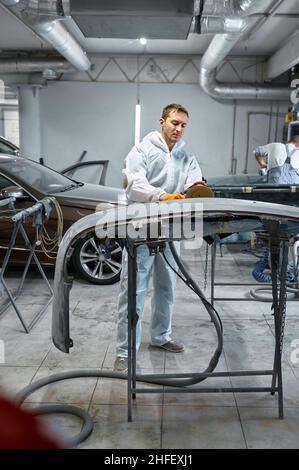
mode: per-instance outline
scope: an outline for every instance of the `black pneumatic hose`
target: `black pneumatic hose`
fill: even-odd
[[[44,386],[52,383],[72,378],[93,377],[114,378],[116,379],[127,380],[127,374],[120,372],[105,371],[97,369],[81,369],[57,374],[39,380],[22,389],[15,397],[15,402],[20,407],[27,397],[34,392]],[[178,273],[179,277],[187,284],[189,288],[199,296],[208,312],[216,328],[218,339],[218,345],[210,362],[204,373],[210,373],[216,368],[223,346],[222,326],[220,318],[215,310],[205,297],[199,287],[195,282],[188,274],[178,255],[172,242],[169,245],[175,261],[181,272],[185,276],[186,280]],[[33,409],[34,414],[66,413],[75,415],[79,417],[83,420],[83,425],[80,433],[70,439],[64,441],[68,447],[74,447],[87,438],[91,433],[93,429],[93,421],[88,412],[72,405],[47,405]],[[190,378],[178,379],[158,379],[149,376],[148,378],[137,374],[135,380],[147,383],[165,386],[183,387],[199,383],[206,378],[199,374],[190,373]],[[166,258],[165,259],[169,266],[175,271]]]
[[[185,278],[186,279],[181,278],[186,284],[192,290],[196,293],[201,300],[207,311],[215,327],[217,335],[218,340],[218,344],[216,349],[213,355],[207,368],[203,373],[210,373],[215,369],[217,365],[223,349],[223,335],[222,324],[220,319],[216,311],[212,306],[203,293],[200,288],[195,281],[191,278],[177,253],[173,242],[169,242],[169,246],[172,253],[174,259],[179,269]],[[194,378],[192,379],[188,379],[188,385],[201,382],[206,378]]]

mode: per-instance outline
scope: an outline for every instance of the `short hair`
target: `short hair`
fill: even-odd
[[[188,118],[189,116],[189,114],[186,108],[180,104],[174,103],[168,104],[170,105],[165,106],[162,112],[162,116],[161,116],[165,121],[170,114],[173,110],[179,112],[183,113],[187,115]]]
[[[295,135],[294,135],[291,137],[290,138],[289,142],[293,142],[297,144],[299,144],[299,135],[297,134]]]

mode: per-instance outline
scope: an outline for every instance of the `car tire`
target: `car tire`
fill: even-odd
[[[75,269],[80,277],[91,283],[99,285],[106,285],[113,284],[119,281],[122,265],[122,245],[116,240],[112,240],[108,239],[104,240],[100,240],[95,234],[89,234],[88,236],[78,242],[75,247],[73,257],[72,257]]]

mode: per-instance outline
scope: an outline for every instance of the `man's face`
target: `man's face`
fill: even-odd
[[[177,141],[181,138],[188,123],[188,117],[185,113],[176,111],[177,110],[172,110],[166,119],[160,118],[160,123],[162,134],[166,142],[169,147],[173,147]]]

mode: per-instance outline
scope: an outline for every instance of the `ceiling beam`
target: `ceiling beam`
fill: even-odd
[[[279,50],[274,53],[266,63],[265,70],[265,80],[271,80],[279,76],[283,73],[290,69],[294,66],[299,63],[299,31],[289,39]]]

